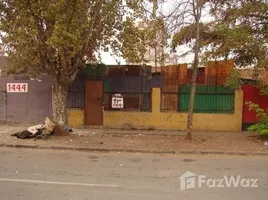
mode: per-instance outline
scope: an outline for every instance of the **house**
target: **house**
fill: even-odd
[[[69,124],[72,126],[96,125],[110,127],[123,127],[126,125],[137,128],[148,128],[178,130],[184,130],[186,126],[190,91],[187,83],[188,75],[187,66],[181,65],[163,67],[160,74],[152,73],[152,68],[148,66],[129,65],[113,66],[100,65],[96,67],[88,65],[84,69],[80,71],[76,78],[69,88],[68,99],[68,104]],[[242,95],[241,91],[228,90],[222,86],[222,79],[226,73],[226,69],[232,68],[232,61],[226,61],[216,62],[208,62],[205,69],[200,69],[200,77],[205,77],[205,83],[203,78],[199,78],[201,83],[196,89],[197,93],[194,121],[193,126],[195,130],[208,130],[237,131],[241,130],[242,116]],[[39,123],[52,114],[51,103],[51,81],[45,76],[39,76],[38,79],[31,79],[27,76],[17,76],[13,75],[8,77],[2,76],[0,81],[2,93],[0,99],[3,110],[1,118],[4,122],[31,123]],[[28,88],[27,92],[12,93],[6,92],[6,83],[18,83],[27,84]],[[111,103],[120,99],[122,103],[118,106]],[[221,70],[222,76],[218,76],[217,70]]]

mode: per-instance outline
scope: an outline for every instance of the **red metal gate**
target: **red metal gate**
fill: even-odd
[[[260,89],[255,86],[248,84],[244,84],[242,88],[243,90],[244,95],[243,106],[243,129],[246,129],[249,125],[257,123],[258,121],[256,117],[256,113],[253,111],[249,111],[248,106],[245,105],[246,102],[250,101],[257,104],[268,113],[268,95],[262,96],[264,95],[260,95]]]

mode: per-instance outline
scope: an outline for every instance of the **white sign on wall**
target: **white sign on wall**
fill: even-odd
[[[27,93],[28,91],[28,83],[7,83],[6,86],[6,91],[10,93]]]
[[[123,96],[120,94],[116,94],[112,96],[112,108],[122,109],[124,107]]]

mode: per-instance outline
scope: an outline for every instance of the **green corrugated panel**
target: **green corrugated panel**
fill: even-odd
[[[216,86],[202,86],[198,85],[197,87],[196,85],[196,93],[206,93],[211,92],[209,93],[214,93],[216,88],[214,87]],[[185,85],[187,86],[181,86],[180,89],[180,91],[178,92],[183,93],[190,93],[191,89],[191,86],[189,85]]]
[[[234,94],[234,89],[227,87],[222,86],[218,86],[216,90],[216,93],[230,94]]]
[[[234,90],[228,87],[220,86],[211,86],[203,85],[199,85],[197,86],[196,87],[196,93],[216,93],[233,94],[234,92]],[[181,86],[179,90],[179,93],[190,93],[191,89],[191,86],[187,85],[185,86]]]
[[[104,76],[105,69],[105,65],[103,64],[96,64],[98,65],[91,64],[87,64],[86,67],[86,72],[88,76],[95,77],[100,77]]]
[[[226,95],[216,94],[196,94],[195,96],[194,111],[196,113],[232,113],[234,109],[234,95],[230,94]],[[182,112],[187,112],[189,107],[189,104],[190,94],[180,94],[179,97],[179,111]]]

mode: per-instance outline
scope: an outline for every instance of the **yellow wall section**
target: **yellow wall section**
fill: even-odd
[[[154,88],[152,92],[152,112],[122,112],[104,111],[103,115],[104,117],[104,126],[111,127],[123,127],[126,125],[131,126],[137,128],[152,128],[156,129],[179,130],[184,130],[186,127],[187,113],[174,113],[160,112],[160,88]],[[243,94],[242,91],[237,90],[235,93],[235,110],[234,114],[209,114],[205,113],[203,114],[199,113],[194,115],[193,120],[193,126],[194,130],[217,131],[241,131],[242,123]],[[78,127],[84,125],[84,110],[70,109],[68,111],[68,121],[70,126]]]
[[[68,112],[68,122],[69,126],[76,127],[80,127],[84,125],[84,112],[83,110],[75,109],[69,109]]]
[[[105,111],[103,117],[104,115],[104,126],[113,127],[122,127],[126,125],[130,125],[136,128],[153,128],[157,129],[180,130],[184,130],[186,127],[187,113],[172,113],[160,112],[160,88],[154,88],[152,92],[152,113],[136,112],[121,112]],[[235,110],[234,114],[206,114],[208,113],[200,114],[194,114],[193,121],[193,130],[218,131],[241,131],[242,123],[243,94],[243,92],[237,90],[235,93]]]

